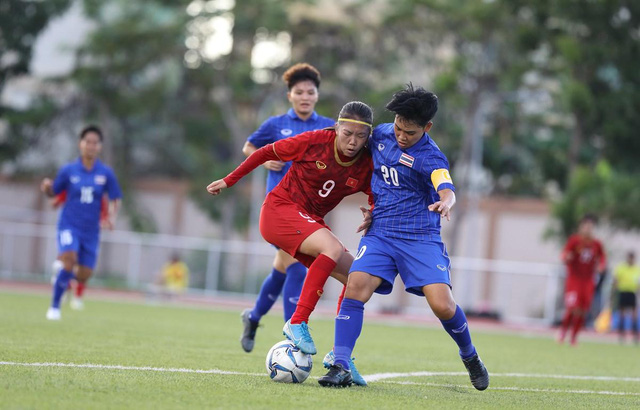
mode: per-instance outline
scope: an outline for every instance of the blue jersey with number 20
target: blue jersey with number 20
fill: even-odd
[[[373,214],[373,222],[367,234],[376,234],[388,237],[416,240],[424,240],[440,234],[440,214],[428,210],[428,206],[439,200],[438,190],[447,189],[455,189],[449,173],[449,163],[434,141],[425,133],[417,143],[405,150],[397,145],[393,123],[380,124],[375,128],[369,141],[369,148],[372,154],[374,169],[371,185],[375,203]]]

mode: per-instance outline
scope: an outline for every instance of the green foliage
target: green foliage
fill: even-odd
[[[0,93],[9,78],[28,72],[30,62],[32,55],[32,48],[37,37],[51,19],[63,13],[71,4],[70,0],[27,1],[21,0],[0,0]]]
[[[617,171],[606,161],[600,161],[595,168],[580,167],[573,173],[568,186],[561,198],[553,203],[552,213],[559,223],[559,228],[548,233],[563,240],[575,231],[581,217],[587,213],[592,213],[609,222],[613,227],[623,230],[636,230],[640,228],[640,178],[640,174],[628,174]]]

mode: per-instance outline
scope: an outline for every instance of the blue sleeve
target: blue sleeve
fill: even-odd
[[[273,127],[272,125],[275,117],[271,117],[261,124],[261,126],[246,140],[258,148],[260,148],[268,144],[276,142],[276,138],[274,138]]]
[[[55,195],[59,194],[63,191],[67,190],[69,182],[69,177],[68,172],[69,166],[65,166],[60,169],[55,179],[54,178],[52,189]]]
[[[108,169],[106,186],[108,195],[110,200],[120,199],[122,196],[121,190],[117,181],[117,179],[114,173],[111,169]]]

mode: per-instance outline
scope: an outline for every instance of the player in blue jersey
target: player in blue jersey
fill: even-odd
[[[53,289],[52,303],[45,316],[50,320],[61,320],[60,301],[72,277],[84,283],[92,274],[97,260],[101,222],[101,210],[103,193],[109,196],[109,217],[102,221],[103,228],[113,229],[119,207],[121,195],[120,188],[112,169],[101,162],[98,158],[102,147],[103,135],[99,127],[89,126],[81,130],[79,144],[80,156],[77,160],[66,165],[60,170],[54,181],[46,177],[41,184],[41,190],[51,198],[66,190],[66,199],[59,218],[57,238],[59,251],[58,259],[62,262],[62,267],[57,274]]]
[[[391,292],[395,277],[399,274],[407,292],[426,298],[429,305],[445,329],[458,345],[461,358],[468,371],[473,385],[478,390],[487,389],[489,382],[489,376],[472,343],[466,317],[452,297],[450,277],[450,261],[440,235],[440,218],[450,219],[450,211],[455,203],[454,185],[449,174],[448,160],[428,134],[438,106],[437,96],[419,87],[414,88],[410,83],[407,88],[396,93],[385,108],[396,114],[394,123],[378,125],[369,140],[374,166],[371,186],[374,197],[374,206],[371,225],[359,245],[359,250],[351,267],[345,297],[335,321],[334,350],[325,357],[325,365],[330,367],[329,373],[318,380],[322,386],[349,386],[352,382],[349,366],[349,359],[363,325],[364,305],[374,293],[387,294]]]
[[[317,114],[314,109],[318,99],[318,90],[321,80],[320,74],[316,68],[306,63],[300,63],[291,67],[284,73],[282,78],[288,88],[287,97],[292,106],[286,114],[269,118],[249,137],[243,148],[243,153],[248,156],[265,145],[309,131],[333,126],[335,121]],[[253,309],[248,309],[242,312],[243,332],[241,338],[241,346],[247,353],[253,350],[256,333],[261,317],[268,312],[282,291],[283,295],[284,317],[285,322],[290,319],[296,307],[307,271],[306,267],[282,250],[278,249],[275,256],[271,273],[265,278]],[[263,165],[268,169],[267,186],[267,194],[277,185],[291,166],[291,162],[268,161]]]

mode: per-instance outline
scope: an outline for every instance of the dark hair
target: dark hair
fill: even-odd
[[[84,139],[85,135],[92,132],[97,134],[99,136],[100,142],[103,142],[103,135],[101,129],[97,126],[93,125],[89,125],[82,129],[80,133],[80,140]]]
[[[282,77],[283,81],[286,83],[289,90],[296,84],[303,81],[311,81],[315,84],[316,88],[319,88],[321,80],[321,76],[319,71],[313,66],[307,63],[298,63],[286,70]]]
[[[394,94],[390,102],[386,105],[386,109],[401,117],[405,120],[416,124],[422,127],[426,126],[436,114],[438,107],[438,99],[435,94],[427,91],[421,87],[414,88],[413,84],[409,83],[404,90],[399,91]]]
[[[371,125],[371,129],[373,122],[373,111],[371,107],[364,103],[359,101],[351,101],[343,106],[338,116],[339,120],[341,118],[357,120],[365,122]]]
[[[594,214],[590,213],[586,213],[588,214],[583,215],[579,222],[581,224],[588,221],[592,222],[593,224],[597,224],[598,222],[598,217]]]

